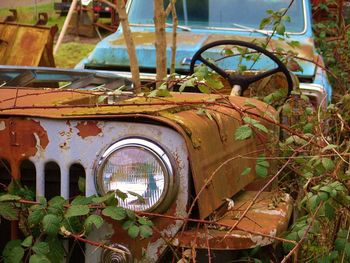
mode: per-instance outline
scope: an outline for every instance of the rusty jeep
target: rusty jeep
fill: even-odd
[[[85,244],[73,252],[73,259],[80,262],[169,262],[184,255],[205,263],[208,256],[212,256],[211,262],[233,260],[241,251],[261,247],[271,248],[288,227],[293,208],[293,199],[276,186],[277,164],[262,158],[278,154],[275,148],[280,133],[278,124],[280,117],[274,106],[284,102],[298,88],[309,97],[311,106],[318,107],[324,104],[330,94],[323,86],[311,82],[324,76],[320,68],[310,66],[305,72],[313,76],[303,76],[302,71],[297,78],[275,54],[254,43],[229,38],[211,42],[204,41],[203,34],[191,35],[196,41],[201,40],[199,45],[180,34],[185,46],[199,49],[189,57],[178,57],[180,74],[193,73],[197,83],[175,81],[169,96],[163,97],[133,93],[133,84],[128,78],[127,60],[123,60],[125,50],[117,51],[124,43],[119,31],[118,39],[110,37],[108,41],[118,47],[116,53],[106,53],[101,59],[94,55],[103,53],[103,42],[87,60],[81,63],[86,69],[66,70],[45,68],[0,66],[0,160],[0,183],[6,185],[15,180],[34,189],[36,197],[45,196],[47,200],[58,195],[70,200],[80,194],[79,183],[83,177],[86,196],[105,196],[113,190],[131,194],[124,199],[119,199],[119,206],[150,218],[153,223],[153,235],[146,238],[131,238],[122,223],[107,219],[105,224],[91,233],[88,238],[116,248],[116,251]],[[19,237],[18,222],[1,222],[2,242]],[[146,30],[136,39],[143,48],[141,56],[152,54],[151,33]],[[154,77],[153,56],[148,55],[150,66],[144,64],[142,76],[146,89]],[[253,134],[237,140],[237,130],[244,124],[252,128]],[[203,87],[203,74],[215,75],[215,81],[207,83],[208,94],[199,92]],[[303,17],[308,11],[307,1],[299,1]],[[313,49],[305,45],[306,54],[313,54]],[[262,166],[266,178],[257,175]],[[280,93],[271,98],[269,94],[281,89]],[[246,29],[246,34],[256,33],[252,28]],[[302,28],[309,25],[309,20],[300,24]],[[116,66],[116,57],[123,63]],[[220,90],[214,88],[221,82]],[[240,71],[243,63],[245,71]]]
[[[169,97],[150,97],[134,94],[132,81],[110,72],[87,70],[64,70],[47,68],[0,66],[1,91],[0,116],[0,136],[2,143],[0,148],[1,170],[0,182],[5,186],[14,180],[20,180],[22,184],[34,188],[36,197],[44,196],[48,199],[58,195],[70,200],[79,194],[79,178],[84,178],[86,196],[98,195],[103,196],[113,190],[135,193],[143,198],[143,202],[132,195],[119,202],[120,206],[151,218],[155,229],[151,237],[142,239],[132,239],[119,222],[109,221],[88,237],[95,241],[108,240],[108,244],[125,252],[121,253],[87,245],[76,252],[80,263],[85,254],[85,262],[169,262],[169,247],[174,251],[181,248],[198,250],[198,261],[205,262],[205,255],[200,260],[200,251],[218,251],[228,259],[233,257],[233,252],[271,245],[286,230],[292,211],[292,198],[263,179],[256,176],[256,165],[262,164],[272,175],[277,167],[260,160],[261,156],[270,156],[274,154],[274,146],[279,132],[275,125],[278,115],[273,107],[257,99],[231,95],[172,92]],[[234,44],[246,45],[268,55],[278,66],[272,71],[237,78],[232,75],[225,75],[226,81],[253,85],[272,74],[281,73],[289,94],[292,90],[293,80],[288,70],[274,55],[250,43],[239,42]],[[257,128],[252,137],[244,140],[236,140],[234,135],[246,115],[263,125],[276,136],[269,136]],[[2,220],[1,225],[2,241],[18,238],[17,222],[12,222],[10,227]],[[202,107],[211,117],[197,113]],[[124,88],[119,94],[112,91]],[[223,75],[219,68],[213,68]]]

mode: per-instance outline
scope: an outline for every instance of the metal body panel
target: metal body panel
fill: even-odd
[[[277,116],[275,110],[271,107],[259,101],[242,97],[225,97],[217,95],[174,93],[168,98],[151,98],[137,97],[118,102],[113,105],[95,105],[94,101],[84,105],[70,105],[69,99],[75,101],[75,95],[69,91],[58,91],[51,93],[46,90],[35,91],[35,95],[26,96],[21,93],[28,94],[27,90],[4,89],[4,94],[8,94],[4,109],[0,102],[0,115],[35,116],[39,117],[71,119],[84,118],[111,118],[146,119],[151,119],[156,122],[172,127],[181,133],[187,144],[196,193],[200,193],[198,201],[201,218],[205,218],[222,205],[226,197],[232,196],[254,180],[255,176],[253,172],[245,176],[240,175],[246,167],[254,167],[256,163],[255,158],[261,154],[269,155],[267,146],[271,146],[267,140],[267,136],[258,133],[251,139],[243,141],[234,141],[234,132],[242,123],[241,111],[246,110],[257,115],[268,113],[273,116]],[[197,110],[208,100],[214,101],[214,105],[208,105],[207,109],[213,117],[213,121],[204,115],[197,115]],[[41,103],[34,106],[30,104],[34,98]],[[18,97],[16,106],[12,107],[17,93]],[[274,129],[273,125],[262,121],[269,128]],[[80,92],[76,96],[81,98],[84,94]],[[61,101],[56,101],[59,93]],[[94,127],[93,132],[97,133],[98,129]],[[84,93],[88,97],[92,95],[89,93]],[[226,165],[225,160],[231,160]],[[87,141],[92,137],[86,137]],[[257,107],[248,106],[252,104]]]
[[[241,193],[234,199],[234,207],[223,215],[217,222],[220,226],[216,225],[208,226],[208,230],[203,228],[197,229],[192,229],[178,234],[176,238],[173,242],[174,245],[182,247],[221,250],[239,250],[253,248],[261,245],[261,247],[272,244],[275,240],[272,238],[279,237],[288,227],[288,222],[293,209],[292,199],[288,194],[275,192],[262,192],[256,202],[251,208],[243,220],[239,222],[236,229],[230,231],[231,227],[235,225],[240,216],[244,211],[258,192],[252,192],[246,191]],[[196,241],[192,240],[195,235]]]
[[[96,194],[95,179],[95,165],[99,155],[109,146],[122,138],[129,137],[141,137],[150,139],[165,149],[174,160],[176,172],[180,185],[178,192],[173,203],[164,214],[185,219],[189,195],[189,167],[187,147],[185,142],[181,135],[174,130],[163,126],[140,123],[109,121],[54,120],[38,118],[12,118],[10,119],[0,119],[1,128],[0,135],[0,140],[5,141],[0,148],[0,158],[9,160],[12,170],[20,166],[20,160],[28,159],[34,163],[37,172],[36,185],[36,196],[45,196],[45,179],[44,170],[45,164],[51,161],[57,163],[61,170],[61,195],[66,198],[70,198],[69,193],[69,167],[73,164],[79,163],[84,167],[86,175],[86,195],[88,196]],[[156,218],[152,221],[160,232],[157,232],[149,239],[135,241],[115,222],[91,235],[105,240],[107,234],[111,234],[105,228],[112,230],[111,243],[122,243],[131,250],[135,258],[141,260],[143,257],[142,250],[146,250],[147,260],[156,261],[165,248],[166,244],[164,238],[173,237],[184,223],[180,220],[170,220],[162,218]],[[87,252],[86,262],[99,262],[99,252],[95,247],[87,247]],[[21,139],[14,144],[7,136],[12,134]],[[15,151],[18,148],[21,152]]]
[[[42,66],[55,67],[55,65],[52,51],[53,47],[53,42],[54,36],[57,30],[57,26],[51,28],[47,27],[5,23],[0,23],[0,64],[7,65],[36,66]]]

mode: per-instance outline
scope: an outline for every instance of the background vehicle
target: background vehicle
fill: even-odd
[[[284,1],[259,1],[258,5],[256,0],[240,1],[222,1],[218,3],[212,0],[200,1],[187,1],[183,0],[176,3],[179,22],[177,41],[176,64],[176,72],[185,75],[189,73],[190,62],[194,54],[201,46],[214,41],[224,39],[235,39],[249,42],[253,41],[265,43],[273,31],[271,24],[263,30],[258,29],[262,19],[270,15],[265,11],[271,9],[275,11],[288,7],[288,3]],[[301,67],[295,67],[293,72],[299,78],[300,88],[311,100],[314,105],[331,100],[332,89],[328,81],[325,71],[322,57],[317,53],[313,40],[311,16],[311,5],[309,0],[297,0],[286,13],[290,18],[290,22],[285,22],[287,38],[274,34],[267,47],[270,51],[296,54],[300,57],[297,61]],[[154,74],[156,62],[154,42],[153,8],[148,7],[152,5],[152,1],[128,0],[129,21],[132,27],[141,72]],[[129,61],[121,28],[118,31],[101,41],[90,55],[78,64],[76,68],[98,69],[116,71],[129,77]],[[263,69],[266,64],[264,58],[260,58],[260,63],[255,64],[255,70]],[[221,50],[212,50],[208,57],[220,56]],[[168,41],[167,57],[170,62],[171,41]],[[171,24],[167,28],[167,37],[171,39]],[[300,43],[297,45],[290,45],[296,42]],[[167,22],[172,22],[170,17]],[[230,67],[235,69],[236,65]],[[227,69],[231,68],[226,64]],[[323,99],[327,95],[327,100]]]
[[[92,5],[92,9],[94,13],[99,14],[100,17],[110,17],[113,10],[107,5],[98,1],[93,1]],[[71,0],[62,0],[59,2],[55,2],[54,5],[54,9],[62,14],[67,14],[71,4]]]

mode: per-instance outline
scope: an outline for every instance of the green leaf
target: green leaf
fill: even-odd
[[[236,129],[235,134],[235,140],[244,140],[250,138],[252,135],[252,130],[248,125],[244,125]]]
[[[310,207],[313,212],[316,208],[317,208],[321,201],[321,200],[318,195],[313,195],[309,200]]]
[[[18,263],[22,262],[22,259],[24,255],[24,250],[21,246],[21,240],[10,240],[6,245],[3,251],[4,261],[6,263]]]
[[[328,158],[322,158],[322,164],[324,168],[328,171],[330,171],[334,170],[335,166],[332,160]]]
[[[198,88],[202,93],[209,94],[211,93],[210,90],[209,86],[205,84],[198,84]]]
[[[141,225],[153,226],[153,225],[152,221],[145,217],[140,217],[139,216],[138,221]]]
[[[33,240],[33,236],[31,235],[27,237],[26,237],[21,244],[23,247],[30,247],[32,244]]]
[[[255,167],[256,173],[256,174],[258,177],[265,178],[268,176],[268,169],[264,166],[258,164],[257,163]]]
[[[348,241],[345,245],[345,254],[348,256],[346,257],[350,257],[350,244]]]
[[[1,195],[0,198],[0,202],[9,201],[14,201],[19,200],[22,198],[16,195],[8,194],[3,194],[5,195]]]
[[[49,253],[50,251],[49,246],[47,242],[36,242],[32,248],[33,251],[37,254],[41,254],[45,255]]]
[[[118,189],[117,189],[115,193],[117,194],[115,195],[124,201],[127,197],[127,194],[123,192]]]
[[[17,220],[18,218],[18,213],[15,207],[10,203],[0,203],[0,217],[2,217],[6,219],[7,220]]]
[[[40,205],[45,206],[47,206],[47,201],[45,197],[43,196],[41,196],[38,198],[39,200]]]
[[[33,211],[29,214],[28,219],[28,223],[30,227],[32,227],[40,223],[45,214],[43,210],[37,210]]]
[[[64,258],[64,254],[65,252],[63,247],[62,242],[57,239],[52,239],[48,242],[50,251],[51,252],[47,255],[46,255],[49,259],[51,263],[62,263]]]
[[[202,80],[208,77],[209,73],[209,71],[207,67],[208,66],[206,66],[202,64],[194,68],[194,74],[192,74],[198,78],[198,80]]]
[[[129,209],[125,209],[127,215],[129,219],[135,220],[134,219],[136,218],[135,213],[135,212]]]
[[[126,230],[130,228],[131,226],[135,224],[135,221],[133,220],[127,220],[129,221],[125,221],[122,226],[123,229]]]
[[[129,227],[128,230],[128,235],[132,238],[136,238],[138,235],[140,230],[138,226],[134,225],[133,225]]]
[[[276,26],[276,27],[275,29],[277,34],[282,35],[284,35],[286,29],[284,24],[280,23]]]
[[[91,232],[93,224],[97,230],[98,229],[102,226],[104,221],[102,217],[98,215],[89,215],[91,216],[87,217],[84,223],[84,228],[88,231],[86,232]]]
[[[182,83],[179,89],[179,92],[183,92],[183,90],[187,87],[194,87],[194,83],[195,79],[193,78],[191,78],[187,80]]]
[[[66,218],[78,216],[82,216],[87,215],[90,211],[89,207],[86,205],[73,205],[69,207],[65,215]]]
[[[105,195],[101,197],[96,197],[92,198],[92,201],[95,203],[102,203],[114,198],[115,200],[115,195],[116,195],[114,191],[112,191],[110,192]]]
[[[49,259],[44,255],[40,254],[41,255],[35,254],[33,256],[32,254],[29,260],[29,263],[51,263]]]
[[[148,238],[148,237],[152,236],[153,232],[153,231],[150,226],[146,225],[141,225],[139,228],[140,232],[140,236],[143,238]]]
[[[258,123],[260,122],[252,118],[248,117],[243,117],[243,121],[247,124],[249,124],[253,125]]]
[[[54,197],[48,201],[48,204],[52,206],[53,205],[63,205],[67,202],[66,201],[63,197],[59,196],[56,196]]]
[[[335,210],[327,201],[327,204],[326,202],[324,206],[325,212],[325,216],[330,220],[334,219],[335,217]]]
[[[88,205],[92,203],[94,198],[95,198],[97,197],[89,196],[91,197],[81,196],[76,196],[71,203],[71,205]]]
[[[119,220],[118,221],[122,220],[126,218],[126,213],[124,208],[120,207],[109,206],[102,210],[102,214],[108,217],[110,217],[115,220]]]
[[[313,129],[313,124],[311,123],[306,123],[308,124],[304,125],[303,129],[304,133],[312,133]]]
[[[268,133],[268,129],[263,125],[259,123],[255,123],[257,124],[252,125],[259,130],[264,132],[267,133]]]
[[[250,167],[246,167],[241,174],[241,176],[245,176],[249,174],[251,172],[251,168]]]
[[[138,201],[142,203],[145,203],[145,199],[139,194],[135,192],[131,191],[127,191],[128,193],[129,194],[135,197],[137,197]]]
[[[341,252],[344,251],[345,245],[347,242],[346,238],[337,238],[334,243],[334,246],[336,250]]]
[[[268,161],[266,161],[266,157],[264,155],[260,155],[257,160],[257,164],[261,166],[268,167],[270,167],[270,165]]]
[[[52,236],[56,235],[59,229],[60,224],[60,220],[57,216],[52,214],[47,214],[49,215],[45,215],[42,221],[43,227],[44,232],[49,235]]]
[[[329,194],[327,192],[323,192],[321,191],[317,193],[319,194],[318,195],[321,200],[326,201],[329,199]]]
[[[263,29],[268,25],[271,23],[271,17],[266,17],[262,19],[259,26],[259,29]]]
[[[220,79],[210,78],[211,79],[207,79],[206,82],[206,83],[210,88],[218,90],[223,88],[224,86],[221,81]]]

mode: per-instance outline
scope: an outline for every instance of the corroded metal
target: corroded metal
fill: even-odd
[[[251,139],[243,141],[235,141],[234,136],[235,130],[241,126],[241,113],[238,109],[244,110],[250,107],[250,111],[258,115],[262,112],[268,112],[272,115],[276,115],[276,111],[259,101],[242,97],[226,97],[227,101],[216,95],[194,94],[189,95],[173,93],[167,100],[156,98],[152,99],[141,97],[137,97],[110,105],[98,106],[76,105],[72,106],[67,102],[67,98],[74,100],[76,96],[80,98],[84,97],[84,93],[75,94],[70,91],[63,91],[51,94],[46,90],[31,91],[36,95],[26,95],[28,90],[20,90],[4,89],[4,94],[12,93],[13,99],[8,98],[5,103],[8,106],[13,105],[16,93],[19,97],[15,107],[4,109],[0,102],[0,114],[5,114],[70,119],[74,118],[107,117],[149,118],[149,116],[160,123],[165,122],[179,131],[186,140],[188,149],[190,153],[191,165],[196,193],[201,192],[198,203],[201,218],[205,218],[223,204],[224,198],[232,196],[254,180],[255,176],[253,172],[247,175],[240,176],[246,167],[255,167],[255,157],[266,152],[266,137],[256,136]],[[196,114],[197,108],[209,100],[217,100],[217,105],[207,107],[207,111],[213,112],[213,121],[205,116]],[[228,102],[232,104],[225,107],[219,106],[220,100],[224,105]],[[32,102],[34,98],[40,103],[33,107]],[[85,96],[92,97],[90,93],[86,92]],[[57,93],[62,101],[57,101]],[[225,165],[224,161],[232,159]],[[231,105],[238,108],[233,110]],[[272,124],[267,126],[272,128]],[[248,106],[251,104],[256,107]],[[48,106],[55,105],[53,108]]]
[[[253,192],[245,191],[237,197],[233,199],[234,203],[233,209],[225,212],[217,221],[218,225],[210,226],[208,232],[204,228],[188,230],[183,233],[179,233],[173,242],[174,245],[182,247],[199,248],[208,248],[216,250],[236,250],[249,249],[258,246],[267,246],[275,241],[274,237],[278,237],[288,228],[288,221],[292,212],[292,198],[287,194],[275,192],[263,192],[259,197],[257,201],[233,231],[230,231],[231,227],[235,225],[236,222],[258,192]]]
[[[55,65],[52,52],[54,36],[57,30],[57,26],[51,27],[34,26],[6,23],[0,23],[0,64],[7,65],[37,66],[43,66],[54,67]]]

